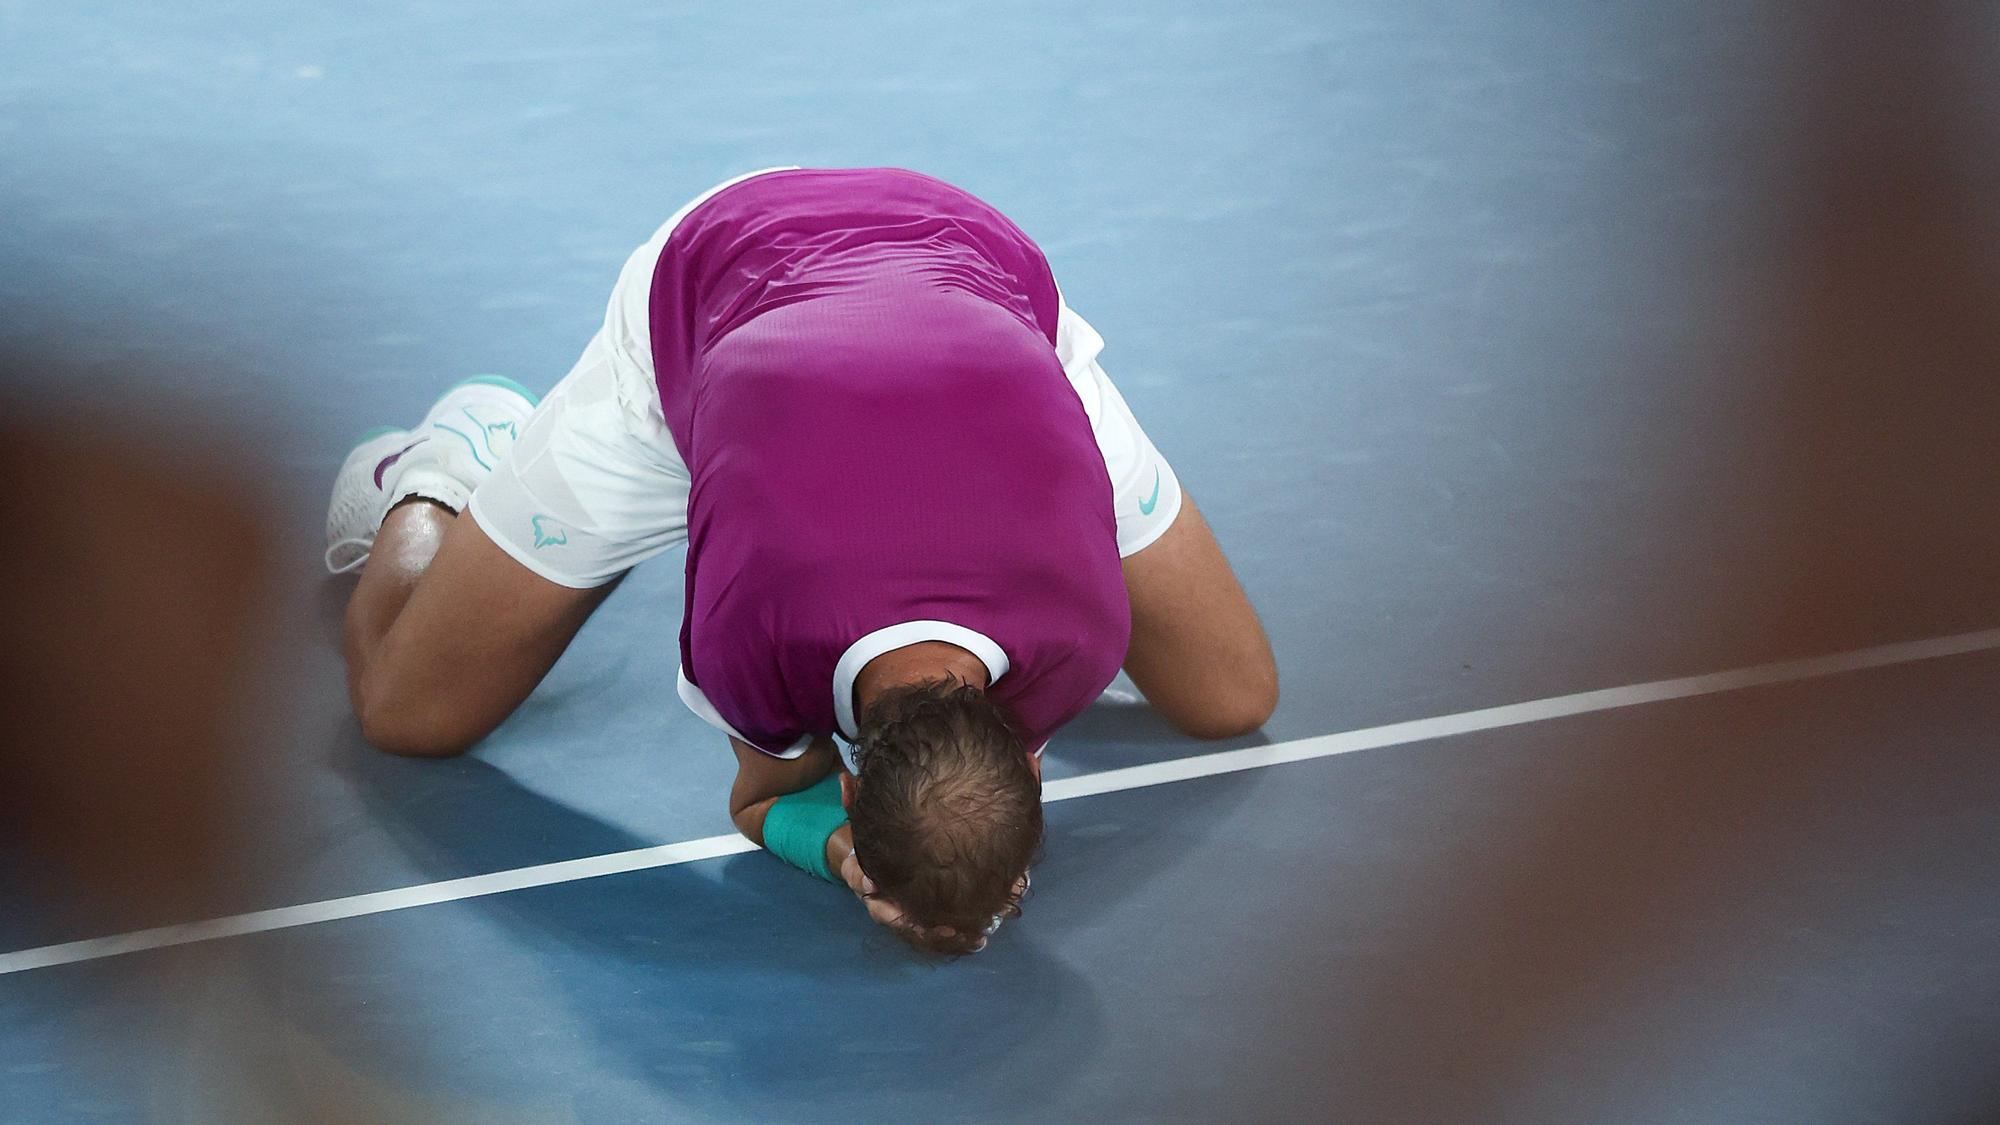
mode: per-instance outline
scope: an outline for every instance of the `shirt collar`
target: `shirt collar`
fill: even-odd
[[[933,620],[918,620],[903,622],[870,632],[851,644],[837,662],[833,677],[834,711],[839,732],[850,741],[857,740],[854,690],[855,680],[866,665],[875,658],[892,650],[927,641],[947,642],[972,652],[986,666],[990,685],[999,681],[1010,669],[1010,660],[997,642],[977,631],[948,622]]]

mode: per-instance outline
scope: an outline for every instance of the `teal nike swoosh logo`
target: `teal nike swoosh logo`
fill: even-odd
[[[1142,515],[1149,515],[1153,513],[1159,497],[1160,483],[1160,473],[1156,467],[1154,487],[1151,496],[1140,504],[1140,511]]]

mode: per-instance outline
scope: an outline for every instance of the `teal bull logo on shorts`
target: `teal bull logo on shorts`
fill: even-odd
[[[533,547],[538,549],[553,546],[559,546],[567,544],[567,531],[551,518],[544,515],[531,516],[531,523],[534,534]]]

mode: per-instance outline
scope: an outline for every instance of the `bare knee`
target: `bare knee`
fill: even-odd
[[[364,739],[372,746],[384,752],[400,756],[439,758],[456,756],[465,752],[484,732],[470,733],[439,720],[434,708],[416,706],[380,692],[370,693],[360,684],[352,692],[354,708]]]
[[[1184,734],[1206,741],[1221,740],[1243,736],[1254,732],[1262,727],[1268,716],[1254,717],[1250,711],[1236,712],[1218,711],[1175,723]]]
[[[372,746],[386,753],[408,757],[442,758],[458,756],[470,748],[470,743],[438,736],[434,733],[407,725],[393,718],[364,715],[361,721],[363,737]]]
[[[1216,693],[1191,713],[1170,717],[1179,730],[1197,739],[1218,740],[1238,737],[1255,732],[1267,722],[1275,710],[1278,699],[1277,681],[1275,674]]]

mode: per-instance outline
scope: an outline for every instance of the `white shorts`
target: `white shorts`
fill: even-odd
[[[468,508],[481,529],[509,555],[543,578],[572,589],[600,586],[636,565],[685,541],[690,476],[664,420],[652,363],[649,318],[651,280],[662,247],[675,226],[700,203],[732,183],[781,169],[766,169],[724,181],[687,203],[627,259],[614,288],[603,324],[573,368],[537,407],[508,456],[473,493]],[[1056,346],[1065,373],[1083,404],[1112,483],[1119,555],[1128,557],[1159,539],[1181,509],[1181,489],[1173,471],[1148,438],[1096,359],[1104,346],[1102,337],[1065,304],[1061,305]]]

